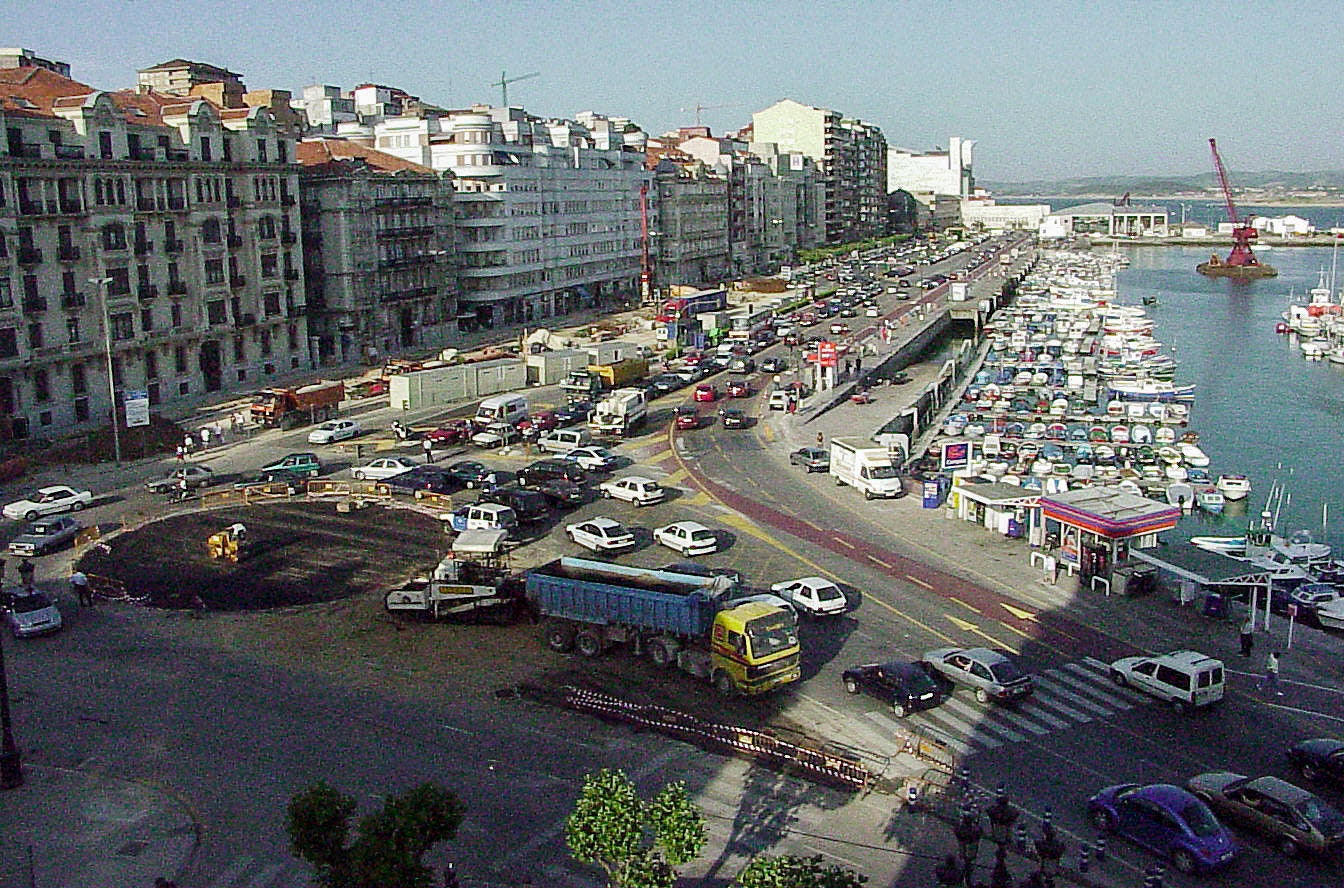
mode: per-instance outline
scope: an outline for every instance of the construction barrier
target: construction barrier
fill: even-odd
[[[949,774],[954,773],[959,765],[959,759],[949,744],[937,736],[928,728],[921,726],[913,729],[906,736],[903,751],[919,759],[930,762],[937,769]]]
[[[452,510],[453,506],[452,496],[446,494],[436,493],[428,491],[418,490],[414,493],[414,498],[421,504],[427,506]]]
[[[384,483],[368,481],[326,480],[309,480],[306,486],[306,495],[311,499],[334,497],[357,497],[390,500],[392,495],[390,486]]]

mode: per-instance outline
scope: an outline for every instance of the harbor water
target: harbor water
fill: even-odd
[[[1229,503],[1226,515],[1214,518],[1198,512],[1183,519],[1178,529],[1163,538],[1174,541],[1198,534],[1235,534],[1263,508],[1273,483],[1284,488],[1277,527],[1282,534],[1305,528],[1317,537],[1344,549],[1344,487],[1336,476],[1344,450],[1344,365],[1305,360],[1294,338],[1274,332],[1291,298],[1306,303],[1308,290],[1319,285],[1321,273],[1330,276],[1334,250],[1323,248],[1282,248],[1263,253],[1262,260],[1278,268],[1279,277],[1250,281],[1204,278],[1194,268],[1210,256],[1207,248],[1135,247],[1121,251],[1131,262],[1116,278],[1119,302],[1139,306],[1145,297],[1158,300],[1145,308],[1156,323],[1155,335],[1177,359],[1176,383],[1197,385],[1189,426],[1200,433],[1200,445],[1212,459],[1211,472],[1247,474],[1254,487],[1244,503]],[[1344,280],[1341,266],[1335,299]]]

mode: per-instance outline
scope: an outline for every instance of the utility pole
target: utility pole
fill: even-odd
[[[540,76],[539,72],[531,72],[527,74],[516,76],[512,78],[508,78],[505,71],[501,71],[501,76],[499,80],[490,84],[492,86],[497,86],[501,88],[501,107],[509,107],[507,87],[511,83],[538,77]]]

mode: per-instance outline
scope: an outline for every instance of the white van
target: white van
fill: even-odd
[[[539,438],[538,444],[542,450],[555,453],[567,453],[571,450],[589,445],[592,441],[592,437],[587,428],[563,428],[551,430]]]
[[[1224,665],[1221,661],[1192,650],[1181,650],[1152,657],[1127,657],[1113,662],[1109,669],[1112,680],[1119,686],[1134,688],[1171,704],[1179,712],[1212,704],[1223,700],[1225,682]]]
[[[484,399],[479,405],[473,421],[479,426],[484,427],[497,422],[502,422],[515,426],[528,416],[528,402],[523,395],[500,395]]]
[[[905,495],[903,483],[898,470],[893,463],[893,454],[889,448],[875,445],[861,438],[836,438],[831,441],[829,471],[837,485],[850,485],[861,491],[866,499],[881,498],[897,498]]]

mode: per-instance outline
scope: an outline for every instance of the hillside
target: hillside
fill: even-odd
[[[1006,182],[977,179],[977,184],[1002,197],[1041,195],[1063,196],[1118,195],[1128,192],[1137,195],[1202,195],[1217,196],[1217,182],[1212,171],[1186,176],[1112,176]],[[1251,190],[1271,192],[1321,192],[1321,197],[1344,193],[1344,170],[1301,172],[1271,171],[1229,171],[1229,177],[1239,193]]]

